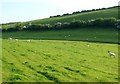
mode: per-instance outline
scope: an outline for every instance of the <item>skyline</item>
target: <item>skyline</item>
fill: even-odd
[[[118,4],[119,0],[105,0],[104,2],[100,0],[92,0],[92,2],[88,2],[88,0],[70,0],[72,1],[68,0],[63,1],[65,0],[25,0],[27,1],[21,0],[10,0],[12,1],[6,0],[2,0],[4,1],[0,1],[1,6],[0,9],[1,11],[0,16],[2,17],[0,23],[18,22],[21,22],[34,20],[38,19],[49,18],[50,16],[66,14],[66,13],[70,13],[83,10],[88,10],[101,8],[105,8],[109,7],[118,6]]]

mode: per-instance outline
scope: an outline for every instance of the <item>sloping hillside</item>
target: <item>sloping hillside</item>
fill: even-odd
[[[33,31],[27,31],[11,32],[5,32],[2,34],[3,38],[4,39],[8,39],[10,37],[14,39],[38,39],[45,40],[43,39],[56,40],[67,40],[82,41],[88,41],[101,42],[116,43],[118,42],[118,31],[116,29],[112,28],[98,28],[96,27],[92,28],[86,27],[88,28],[71,29],[61,30],[57,30],[41,31],[37,31],[39,32]]]
[[[3,54],[2,61],[3,65],[2,69],[3,69],[2,75],[3,73],[2,80],[4,82],[37,82],[86,82],[117,82],[118,80],[118,57],[114,58],[108,56],[107,51],[109,50],[113,51],[118,54],[117,48],[118,48],[116,44],[110,44],[92,43],[88,42],[68,41],[59,41],[53,40],[55,41],[45,40],[31,40],[31,42],[27,42],[27,40],[17,40],[19,41],[13,40],[3,40]]]
[[[25,31],[27,30],[19,31],[10,31],[12,32],[7,31],[2,33],[3,40],[1,41],[0,42],[2,42],[2,60],[1,58],[2,64],[2,82],[118,82],[119,77],[118,76],[118,44],[109,44],[112,43],[117,43],[118,41],[118,30],[112,27],[88,27],[82,28],[81,26],[81,28],[58,30],[35,31]],[[113,17],[118,19],[117,13],[118,9],[117,6],[116,8],[112,8],[108,9],[89,12],[70,15],[51,18],[48,18],[39,20],[29,21],[33,24],[53,24],[57,22],[69,22],[74,20],[72,19],[77,19],[86,20],[100,18],[108,18]],[[108,51],[114,52],[116,54],[116,58],[108,56]],[[3,26],[10,27],[15,27],[16,22],[12,24],[7,24]],[[28,24],[28,22],[23,22],[22,25],[26,23]]]
[[[42,19],[34,20],[26,22],[22,22],[22,25],[27,24],[29,23],[27,22],[32,22],[32,24],[54,24],[58,22],[63,22],[61,23],[67,22],[71,22],[71,21],[79,19],[80,20],[89,20],[99,18],[108,18],[112,17],[118,19],[118,7],[113,7],[115,8],[110,8],[102,10],[98,10],[94,11],[81,13],[69,15],[57,17],[50,18],[46,18]],[[15,23],[11,23],[13,24],[7,23],[9,24],[2,25],[2,28],[7,29],[11,27],[15,27]]]
[[[30,21],[34,24],[53,24],[57,22],[70,22],[74,20],[74,19],[78,20],[76,19],[85,20],[89,20],[99,18],[110,18],[111,17],[118,18],[118,7],[114,8],[112,8],[108,9],[95,11],[82,13],[70,15],[57,17],[52,18],[48,18],[36,20]]]

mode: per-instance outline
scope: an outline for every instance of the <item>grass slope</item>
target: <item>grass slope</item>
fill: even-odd
[[[9,81],[20,82],[34,82],[38,81],[43,82],[64,82],[62,81],[71,82],[117,82],[118,80],[118,57],[114,58],[109,57],[107,53],[108,50],[112,51],[118,54],[118,45],[116,44],[95,43],[87,42],[81,42],[81,40],[86,41],[93,41],[108,42],[115,43],[113,42],[118,42],[118,32],[116,29],[112,28],[82,28],[78,29],[55,30],[45,31],[30,31],[8,32],[3,32],[2,37],[3,35],[2,56],[2,64],[3,62],[2,70],[3,68],[2,75],[2,81],[5,82]],[[111,8],[113,9],[109,9],[97,11],[78,14],[66,16],[62,17],[50,18],[39,20],[32,21],[33,25],[34,24],[46,23],[53,24],[59,21],[60,22],[64,22],[71,21],[75,19],[87,20],[96,18],[105,17],[105,18],[112,17],[118,18],[117,15],[117,8]],[[19,39],[18,41],[14,40],[6,40],[10,37],[18,39]],[[30,43],[25,40],[20,40],[21,39],[32,39]],[[43,40],[38,40],[41,39]],[[63,40],[65,41],[60,41]]]
[[[83,13],[76,14],[59,17],[49,18],[34,20],[26,22],[23,22],[22,25],[28,24],[28,22],[32,22],[32,24],[54,24],[58,22],[62,22],[62,23],[66,22],[70,22],[74,20],[89,20],[99,18],[109,18],[113,17],[117,19],[118,19],[118,7],[114,7],[116,8],[113,8],[102,10],[95,11]],[[15,23],[11,24],[3,25],[4,26],[1,28],[6,28],[7,29],[11,27],[14,27],[15,25]]]
[[[61,41],[53,40],[55,41],[43,40],[33,40],[30,42],[25,41],[27,40],[17,40],[19,41],[13,40],[3,40],[3,60],[2,58],[3,64],[3,73],[2,71],[3,78],[3,82],[8,82],[12,81],[17,82],[28,82],[26,81],[33,82],[39,81],[42,82],[91,82],[117,82],[118,80],[118,57],[114,58],[109,57],[107,53],[108,50],[112,51],[118,54],[117,48],[118,48],[117,44],[113,44],[95,43],[86,42],[70,41]]]
[[[117,30],[113,28],[82,28],[78,29],[73,29],[59,30],[43,31],[31,31],[33,32],[27,31],[11,32],[4,32],[3,34],[3,38],[6,39],[10,38],[11,36],[11,38],[24,39],[48,39],[55,40],[53,39],[58,40],[73,40],[82,41],[80,40],[85,41],[92,41],[107,42],[118,42],[118,30]]]
[[[34,24],[54,24],[58,22],[70,22],[74,20],[74,19],[77,20],[77,19],[82,20],[89,20],[99,18],[108,18],[113,17],[117,19],[118,19],[118,7],[114,8],[102,10],[95,11],[83,13],[70,15],[59,17],[49,18],[37,20],[30,21]]]

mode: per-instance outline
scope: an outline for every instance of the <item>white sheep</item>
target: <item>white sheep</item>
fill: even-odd
[[[113,57],[112,56],[115,58],[116,54],[112,52],[108,51],[109,56]]]
[[[14,39],[17,41],[18,41],[18,39]]]
[[[91,45],[88,44],[87,46],[89,47]]]
[[[27,42],[31,42],[31,40],[27,40]]]
[[[23,26],[23,28],[28,28],[25,26]]]
[[[9,40],[12,40],[12,38],[9,38]]]

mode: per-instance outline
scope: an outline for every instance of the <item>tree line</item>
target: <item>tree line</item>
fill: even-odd
[[[120,6],[112,6],[114,7],[104,8],[100,8],[96,9],[88,10],[77,11],[70,14],[71,13],[68,13],[61,15],[50,16],[50,18],[59,17],[70,15],[81,13],[89,12],[101,10],[109,9],[118,7]]]
[[[34,31],[39,30],[50,30],[54,29],[52,30],[56,29],[54,30],[63,29],[71,29],[75,28],[73,29],[77,28],[92,27],[114,27],[120,29],[120,25],[119,27],[120,23],[120,20],[118,20],[115,18],[96,18],[98,19],[86,20],[88,21],[80,20],[74,20],[71,22],[63,22],[65,23],[58,22],[53,25],[49,24],[35,24],[29,23],[25,25],[24,26],[21,22],[15,23],[15,25],[14,26],[6,29],[7,28],[2,28],[2,31],[15,31],[28,30],[32,31],[36,30]]]

